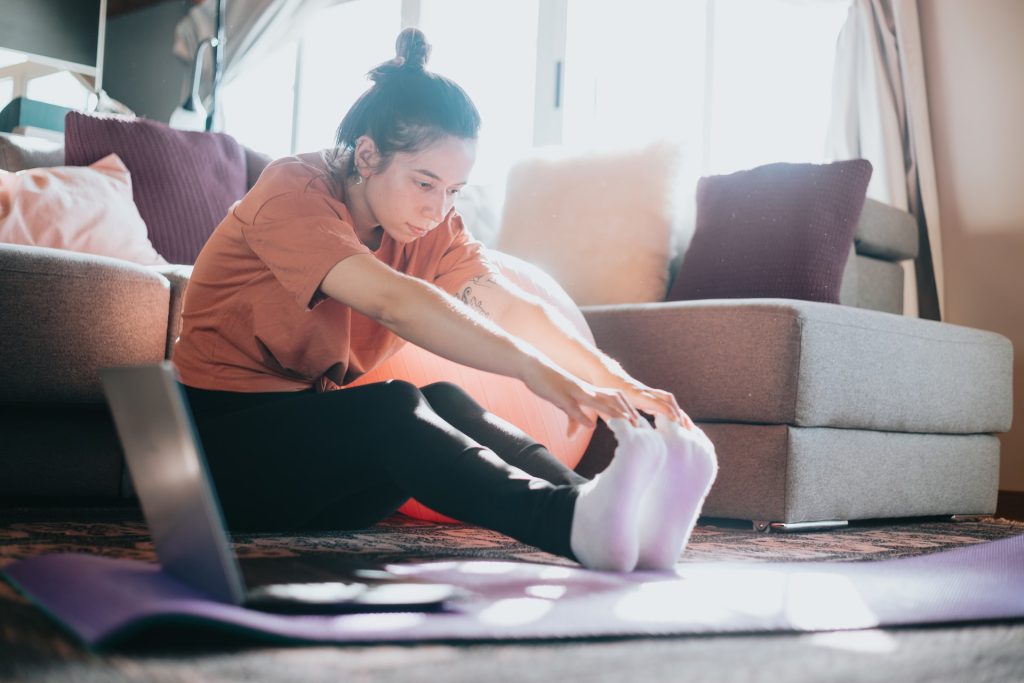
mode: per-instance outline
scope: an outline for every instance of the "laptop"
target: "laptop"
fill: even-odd
[[[452,585],[417,582],[388,571],[384,566],[371,564],[341,554],[295,558],[237,559],[231,548],[230,539],[185,395],[171,362],[155,364],[106,368],[99,373],[137,495],[163,571],[219,601],[266,611],[289,613],[334,613],[443,610],[461,591]]]

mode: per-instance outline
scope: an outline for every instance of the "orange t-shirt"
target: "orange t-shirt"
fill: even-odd
[[[199,254],[185,293],[180,337],[171,356],[183,383],[196,388],[242,392],[294,391],[315,387],[322,392],[353,381],[399,349],[404,341],[382,325],[318,291],[320,283],[332,267],[353,254],[371,254],[397,271],[425,280],[453,294],[469,279],[492,271],[480,244],[465,231],[461,219],[453,209],[441,224],[419,239],[403,245],[384,234],[379,248],[373,252],[357,238],[348,208],[331,192],[334,185],[321,154],[315,153],[280,159],[268,166],[250,192],[232,207]]]

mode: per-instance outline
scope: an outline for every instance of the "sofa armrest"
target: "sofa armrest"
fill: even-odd
[[[854,238],[856,252],[861,255],[889,261],[897,261],[917,258],[919,250],[919,241],[917,224],[913,216],[907,212],[867,197],[859,218]]]
[[[1006,432],[1012,420],[1013,345],[1002,335],[972,328],[832,304],[784,299],[735,299],[583,307],[596,344],[639,380],[674,393],[681,406],[694,420],[925,433],[968,434]]]
[[[182,320],[181,319],[185,290],[193,269],[192,265],[171,265],[150,266],[151,269],[165,277],[170,282],[170,297],[169,312],[167,324],[167,335],[165,347],[165,358],[170,359],[173,348],[180,333]]]
[[[159,361],[164,357],[170,293],[168,279],[146,267],[117,259],[43,247],[0,244],[0,379],[0,403],[102,403],[103,397],[97,371],[101,367]]]

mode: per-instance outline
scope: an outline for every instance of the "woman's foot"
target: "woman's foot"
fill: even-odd
[[[661,470],[657,473],[654,484],[646,493],[641,515],[640,546],[637,569],[668,571],[674,569],[695,525],[706,496],[717,474],[717,458],[713,444],[700,429],[689,430],[661,415],[655,416],[656,432],[666,444],[667,455]]]
[[[579,562],[587,568],[621,572],[631,572],[636,566],[640,550],[640,516],[644,497],[651,489],[654,478],[663,465],[666,453],[665,441],[645,422],[635,429],[624,419],[614,419],[607,422],[618,442],[613,459],[608,468],[588,483],[582,485],[576,502],[570,541],[572,550]]]

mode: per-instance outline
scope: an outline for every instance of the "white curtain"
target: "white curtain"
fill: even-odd
[[[865,158],[873,164],[874,170],[867,196],[911,212],[918,221],[921,252],[915,265],[916,307],[920,317],[940,319],[943,306],[943,275],[940,224],[919,23],[916,0],[853,0],[848,17],[838,39],[833,86],[833,107],[828,139],[828,155],[834,159]]]
[[[222,67],[221,85],[229,83],[236,75],[283,42],[290,40],[300,32],[305,21],[318,10],[346,0],[225,0],[225,15],[222,19],[224,32],[224,63]],[[195,55],[195,51],[200,42],[215,34],[217,0],[203,0],[189,11],[176,27],[173,54],[191,66]],[[205,59],[201,93],[204,100],[210,93],[212,59]]]

